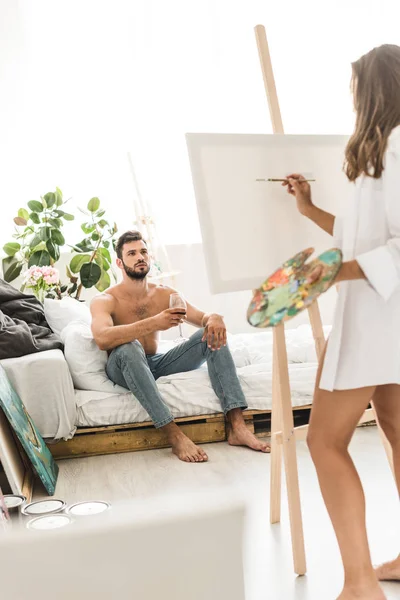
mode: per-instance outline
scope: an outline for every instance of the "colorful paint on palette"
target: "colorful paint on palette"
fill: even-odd
[[[332,249],[325,252],[310,262],[306,262],[314,252],[314,248],[308,248],[287,261],[256,290],[247,312],[248,322],[255,327],[262,328],[275,326],[294,317],[307,308],[323,293],[329,289],[334,281],[342,263],[342,252],[338,249]],[[321,274],[317,281],[311,284],[307,282],[310,275],[317,267],[321,269]]]

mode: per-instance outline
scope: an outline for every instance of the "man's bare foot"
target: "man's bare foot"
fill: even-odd
[[[380,581],[400,581],[400,554],[395,560],[385,563],[379,566],[375,569],[375,573]]]
[[[369,586],[362,588],[349,588],[346,585],[341,594],[336,600],[386,600],[386,597],[382,589],[378,585],[373,587]]]
[[[195,463],[208,461],[208,456],[202,449],[194,444],[182,431],[176,423],[173,421],[162,427],[163,432],[164,431],[168,438],[169,443],[171,444],[173,453],[182,461]]]
[[[172,452],[182,461],[195,463],[206,462],[208,461],[208,457],[206,453],[199,447],[194,444],[187,436],[182,433],[179,434],[172,439],[171,438]]]
[[[235,446],[245,446],[257,451],[260,451],[266,453],[270,453],[270,445],[267,443],[260,440],[246,427],[245,423],[230,428],[228,436],[228,444]]]

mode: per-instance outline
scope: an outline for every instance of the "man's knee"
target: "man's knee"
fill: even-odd
[[[137,359],[139,357],[145,358],[145,354],[142,344],[137,340],[132,340],[134,341],[122,344],[114,349],[113,352],[118,359],[130,359],[134,357]]]

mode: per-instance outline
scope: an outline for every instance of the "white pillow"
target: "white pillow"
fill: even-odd
[[[116,385],[108,378],[105,370],[107,361],[107,352],[99,349],[93,338],[89,324],[75,321],[64,327],[61,334],[61,338],[64,344],[64,354],[69,367],[74,384],[75,389],[116,393],[127,393],[126,388]]]
[[[90,325],[91,321],[91,316],[89,307],[84,303],[69,297],[65,297],[60,300],[45,299],[44,304],[45,318],[53,332],[59,335],[67,325],[74,321],[79,321]]]

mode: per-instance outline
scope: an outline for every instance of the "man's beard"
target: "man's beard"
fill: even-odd
[[[144,270],[136,271],[136,267],[137,265],[133,268],[128,267],[122,260],[122,262],[126,275],[133,280],[142,280],[146,277],[150,270],[150,266],[146,264],[146,268]],[[144,265],[146,263],[143,263],[143,267]]]

